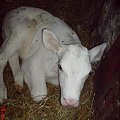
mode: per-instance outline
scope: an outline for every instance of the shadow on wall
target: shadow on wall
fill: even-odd
[[[105,59],[102,61],[100,66],[97,71],[95,75],[94,82],[94,91],[95,93],[94,102],[95,120],[119,120],[120,118],[120,113],[119,115],[120,107],[120,94],[119,96],[120,90],[120,35],[113,45],[106,55]]]
[[[98,26],[94,29],[93,36],[97,36],[98,35],[102,41],[104,41],[108,43],[108,47],[107,49],[108,53],[107,53],[105,58],[102,62],[95,75],[94,82],[94,90],[95,94],[94,103],[94,108],[95,114],[94,119],[97,120],[119,120],[120,118],[119,112],[120,110],[120,97],[119,95],[120,91],[119,87],[120,89],[120,4],[119,0],[112,0],[110,1],[105,1],[102,7],[101,12],[99,18]]]

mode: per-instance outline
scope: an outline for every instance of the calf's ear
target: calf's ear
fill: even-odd
[[[59,51],[61,47],[58,41],[58,39],[54,33],[46,28],[47,29],[43,29],[42,36],[43,42],[46,48],[47,48],[55,52],[59,52]]]
[[[104,43],[100,45],[95,47],[90,50],[89,51],[90,58],[91,62],[95,62],[100,60],[101,59],[105,49],[107,45],[107,43]]]

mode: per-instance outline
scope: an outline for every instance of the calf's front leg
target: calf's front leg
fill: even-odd
[[[31,95],[34,101],[38,102],[46,97],[47,93],[47,89],[46,85],[45,76],[44,72],[40,69],[39,65],[37,64],[32,63],[31,66],[32,66],[29,71],[30,71],[31,79],[30,83],[31,85]]]
[[[15,79],[15,88],[18,92],[22,92],[23,84],[23,72],[20,66],[18,53],[16,52],[13,56],[9,58],[9,63],[13,73],[13,75]]]

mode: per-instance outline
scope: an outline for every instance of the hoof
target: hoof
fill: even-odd
[[[47,95],[42,96],[44,95],[39,95],[31,98],[34,100],[32,101],[39,102],[45,98],[46,96]]]
[[[15,90],[20,93],[22,93],[23,87],[19,85],[15,85]]]

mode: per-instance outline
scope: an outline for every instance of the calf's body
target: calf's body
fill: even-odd
[[[58,85],[60,82],[61,92],[61,101],[62,105],[69,107],[77,107],[79,104],[79,97],[84,84],[85,80],[87,76],[91,70],[91,62],[100,60],[101,57],[106,46],[106,43],[89,50],[82,45],[77,35],[68,25],[58,18],[55,17],[49,13],[43,10],[37,8],[27,7],[20,7],[7,14],[3,26],[3,34],[4,42],[1,48],[0,59],[0,75],[1,73],[0,82],[0,101],[7,98],[6,88],[3,82],[3,70],[8,60],[15,79],[15,84],[22,86],[23,84],[23,78],[31,91],[31,95],[34,101],[39,101],[43,99],[47,94],[46,81],[51,82],[53,84]],[[22,60],[22,64],[20,68],[19,61],[19,56]]]

